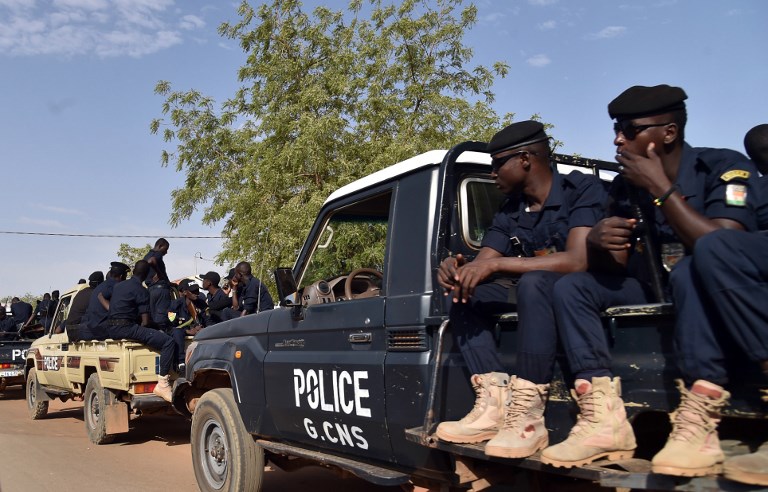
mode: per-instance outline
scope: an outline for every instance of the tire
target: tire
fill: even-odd
[[[105,416],[106,406],[114,400],[114,394],[110,391],[103,388],[96,372],[89,377],[84,394],[84,423],[90,440],[95,444],[108,444],[115,440],[115,435],[108,435],[106,431],[106,420]]]
[[[39,387],[39,383],[36,374],[36,370],[33,366],[28,374],[26,384],[26,397],[29,414],[31,419],[34,420],[42,419],[47,415],[49,406],[49,401],[37,401],[37,394]]]
[[[192,417],[191,444],[193,467],[198,485],[202,492],[257,492],[261,491],[264,472],[264,451],[246,430],[241,418],[231,388],[219,388],[205,393],[198,403]]]

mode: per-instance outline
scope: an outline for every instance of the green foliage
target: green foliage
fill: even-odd
[[[121,243],[117,252],[117,256],[119,260],[127,265],[132,269],[136,262],[144,258],[148,251],[152,249],[152,247],[149,243],[142,247],[133,247],[126,243]]]
[[[238,41],[248,58],[237,74],[242,87],[218,108],[215,101],[195,90],[175,91],[167,81],[158,82],[154,92],[163,97],[162,118],[153,120],[150,129],[176,148],[162,153],[161,162],[187,175],[184,187],[172,191],[173,209],[170,222],[175,226],[201,207],[205,224],[223,222],[224,248],[217,260],[223,262],[251,261],[256,276],[268,278],[273,267],[291,265],[320,206],[331,191],[365,175],[428,150],[448,147],[465,140],[487,140],[501,127],[500,119],[490,106],[494,97],[491,89],[495,76],[505,76],[509,67],[500,62],[488,67],[471,65],[472,50],[463,44],[463,36],[475,23],[477,11],[473,4],[463,8],[460,0],[406,0],[389,4],[382,0],[352,0],[345,12],[319,7],[309,15],[297,0],[275,0],[255,8],[243,0],[238,9],[239,23],[220,25],[220,35]]]

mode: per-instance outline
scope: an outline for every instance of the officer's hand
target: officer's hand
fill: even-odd
[[[459,302],[466,303],[473,294],[477,285],[488,278],[497,271],[496,262],[496,258],[482,260],[476,260],[463,266],[458,273],[457,284],[454,288],[453,293],[453,302]]]
[[[631,246],[630,242],[633,231],[636,225],[636,219],[628,219],[614,216],[599,221],[590,231],[587,237],[587,242],[590,247],[606,250],[619,251],[627,250]]]
[[[616,159],[622,166],[620,172],[630,183],[649,192],[654,196],[658,196],[662,194],[671,187],[671,183],[664,171],[661,159],[655,151],[655,147],[654,143],[649,143],[647,150],[648,157],[646,157],[623,150],[620,154],[616,155]]]
[[[453,289],[458,278],[458,269],[465,264],[466,260],[462,254],[457,254],[454,258],[453,256],[445,258],[439,267],[437,274],[438,284],[447,290],[443,295],[448,295]]]

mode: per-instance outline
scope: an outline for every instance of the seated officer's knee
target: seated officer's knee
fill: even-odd
[[[718,229],[699,238],[696,242],[693,257],[694,266],[698,271],[703,272],[708,271],[713,265],[730,265],[734,255],[733,246],[735,231],[727,229]]]
[[[562,275],[548,271],[532,271],[523,274],[520,278],[517,285],[517,292],[518,302],[527,298],[537,298],[543,295],[550,296],[554,283]]]

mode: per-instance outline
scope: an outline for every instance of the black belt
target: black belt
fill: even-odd
[[[109,325],[114,326],[122,326],[135,324],[135,322],[131,320],[127,319],[108,319],[106,323]]]

